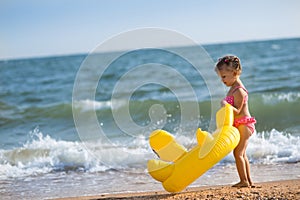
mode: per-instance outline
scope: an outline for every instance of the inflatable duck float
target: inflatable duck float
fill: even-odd
[[[234,127],[232,126],[234,119],[233,110],[231,104],[227,104],[216,113],[216,123],[217,129],[211,134],[205,131],[203,131],[199,128],[196,132],[196,136],[198,144],[189,151],[186,150],[183,146],[176,142],[174,136],[163,130],[156,130],[152,132],[149,138],[150,146],[160,159],[155,159],[149,160],[147,166],[149,174],[156,180],[161,182],[166,191],[171,192],[177,192],[181,191],[221,160],[237,146],[240,139],[239,131]]]

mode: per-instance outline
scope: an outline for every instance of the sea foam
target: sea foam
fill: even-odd
[[[97,172],[104,172],[108,170],[121,170],[134,171],[134,169],[138,169],[145,172],[147,160],[155,157],[155,156],[148,144],[148,140],[147,136],[140,135],[127,141],[121,138],[110,143],[101,143],[101,141],[93,141],[89,142],[56,140],[48,135],[45,135],[36,128],[31,134],[33,138],[21,147],[9,150],[0,150],[0,179],[12,177],[21,177],[48,173],[52,171],[74,171]],[[300,161],[300,138],[289,134],[278,131],[274,129],[268,132],[256,133],[250,138],[247,153],[249,158],[252,163],[272,164],[281,163],[295,163]],[[196,145],[196,141],[194,137],[177,134],[176,140],[189,149]],[[222,160],[220,164],[225,163],[234,163],[234,159],[231,153]]]

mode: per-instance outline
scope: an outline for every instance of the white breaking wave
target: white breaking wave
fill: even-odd
[[[67,171],[71,170],[76,171],[102,172],[111,169],[128,169],[137,166],[146,165],[146,161],[151,158],[152,153],[149,149],[146,139],[142,136],[137,138],[130,142],[130,146],[126,146],[128,144],[122,144],[120,141],[109,144],[104,144],[99,141],[88,142],[83,143],[78,141],[66,141],[53,139],[48,135],[44,136],[38,129],[35,129],[33,135],[33,140],[28,142],[21,147],[10,150],[0,150],[0,179],[3,179],[11,177],[19,177],[40,174],[48,173],[52,171]]]
[[[95,101],[87,99],[85,100],[77,101],[73,104],[76,109],[82,109],[80,110],[84,111],[99,110],[105,108],[110,108],[111,106],[111,101]]]
[[[282,102],[299,102],[300,98],[300,93],[296,92],[289,92],[287,93],[277,93],[263,94],[262,96],[264,104],[276,104]]]
[[[270,132],[264,132],[256,134],[253,138],[251,138],[249,142],[248,153],[251,159],[257,162],[262,162],[268,164],[268,163],[287,162],[295,163],[300,161],[300,136],[295,136],[272,129]]]
[[[109,101],[99,101],[87,99],[85,100],[75,101],[73,104],[74,108],[77,109],[78,109],[84,112],[89,111],[95,110],[95,111],[103,109],[108,109],[114,107],[112,108],[117,109],[125,105],[126,105],[126,101],[122,100],[115,100],[114,103],[116,103],[112,105],[112,101],[108,100]]]
[[[42,174],[48,173],[52,171],[71,171],[103,172],[112,169],[133,171],[136,169],[146,168],[147,159],[148,160],[156,157],[149,146],[147,137],[143,136],[138,136],[129,142],[122,138],[109,144],[104,144],[99,141],[87,143],[68,141],[56,140],[47,135],[45,137],[40,131],[36,130],[33,132],[34,139],[25,143],[22,147],[10,150],[0,150],[0,179],[12,177],[19,177]],[[300,138],[298,137],[283,133],[276,130],[271,130],[273,131],[254,134],[250,139],[247,151],[248,156],[252,162],[268,164],[284,162],[300,162]],[[196,144],[195,138],[182,135],[177,135],[177,141],[189,149]],[[234,163],[234,159],[231,152],[221,163]]]

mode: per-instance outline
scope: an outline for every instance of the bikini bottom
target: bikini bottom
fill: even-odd
[[[253,125],[257,122],[256,121],[254,117],[244,116],[239,118],[238,118],[234,120],[234,122],[233,126],[237,128],[238,126],[243,125],[247,126],[250,130],[251,132],[251,136],[255,130],[255,125]]]

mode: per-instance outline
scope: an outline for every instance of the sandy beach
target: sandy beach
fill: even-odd
[[[220,199],[224,200],[229,199],[269,199],[300,199],[300,179],[293,180],[288,180],[269,182],[257,183],[254,188],[234,188],[229,185],[219,186],[202,187],[192,188],[188,188],[183,191],[179,193],[170,194],[170,193],[163,191],[143,192],[131,193],[109,194],[105,194],[97,196],[92,196],[72,197],[56,199],[57,200],[91,200],[102,199],[100,200],[109,199],[128,199],[132,200],[139,199],[153,200],[158,199],[162,199],[166,200],[171,199],[176,199],[180,200],[183,199],[187,200],[206,199]]]

